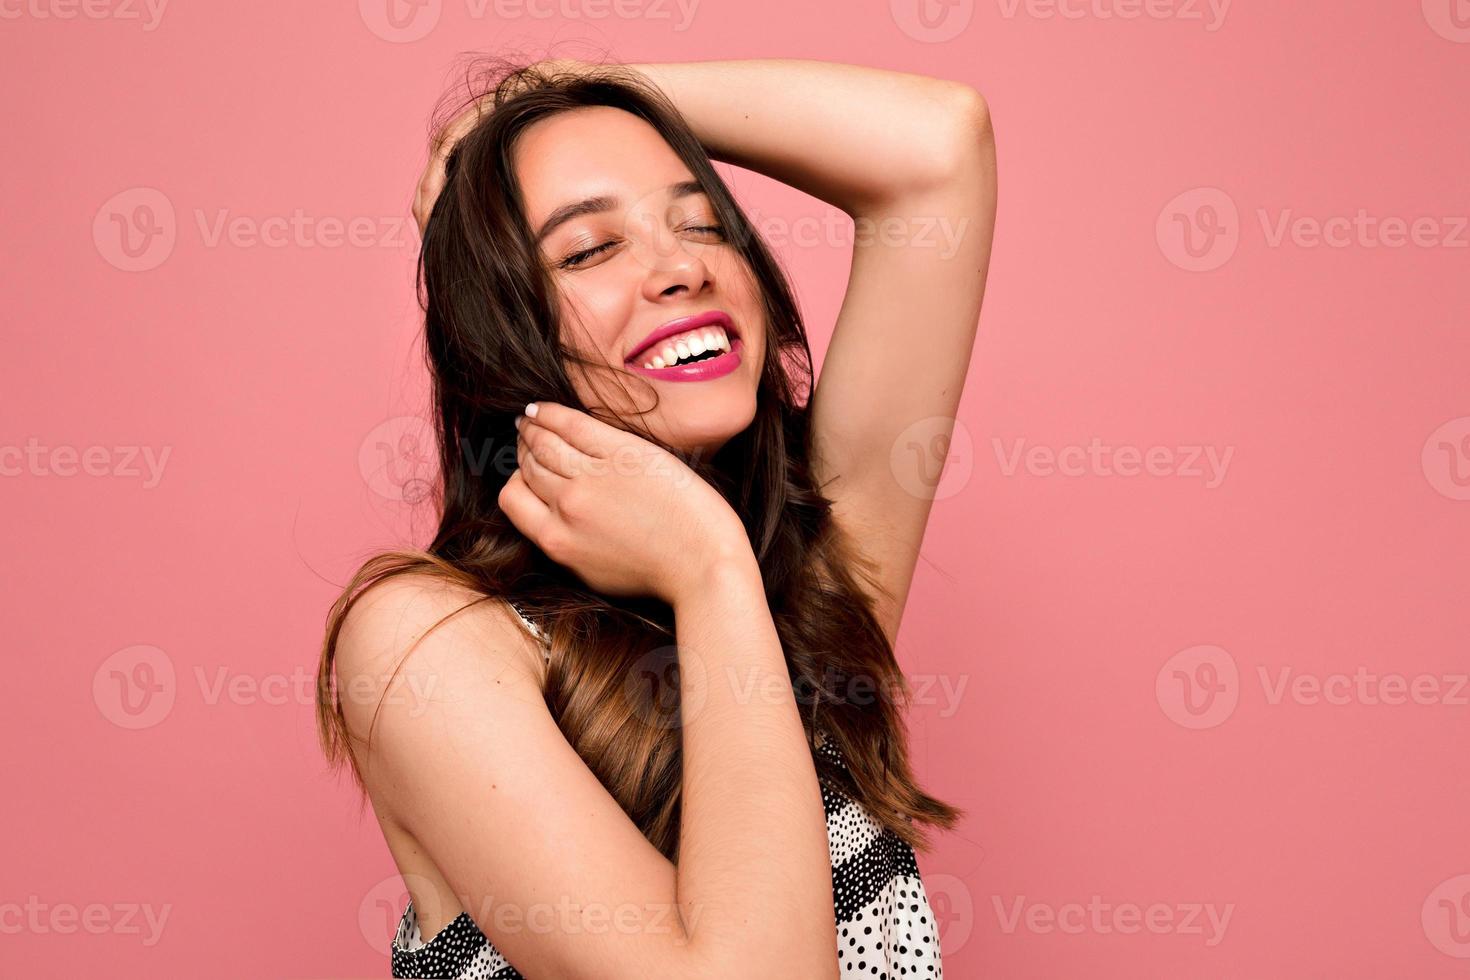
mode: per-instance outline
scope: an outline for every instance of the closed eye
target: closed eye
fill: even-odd
[[[590,258],[611,247],[615,242],[607,242],[590,249],[578,252],[568,257],[558,264],[558,268],[574,268],[582,264]]]
[[[580,251],[564,259],[558,264],[558,268],[566,269],[579,267],[584,264],[590,259],[614,246],[617,241],[609,241],[585,250]],[[683,230],[712,233],[724,238],[724,228],[719,225],[704,225],[689,227]]]

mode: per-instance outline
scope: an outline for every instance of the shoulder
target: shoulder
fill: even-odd
[[[462,683],[491,679],[517,687],[541,685],[545,674],[538,641],[528,632],[522,619],[506,600],[489,596],[428,573],[406,573],[382,580],[362,590],[345,616],[336,642],[335,669],[345,717],[353,736],[365,738],[375,714],[408,700],[430,698],[432,692],[462,690]]]

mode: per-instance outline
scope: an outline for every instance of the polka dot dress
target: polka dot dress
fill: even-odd
[[[911,847],[832,781],[821,779],[831,861],[840,974],[844,978],[871,978],[875,980],[942,979],[940,949],[935,922]],[[401,918],[390,948],[393,978],[460,978],[464,980],[526,980],[487,939],[469,914],[463,912],[425,943],[410,899]],[[846,768],[837,746],[819,732],[817,752]],[[542,632],[527,619],[527,626],[539,637]]]
[[[904,980],[908,978],[943,978],[936,922],[911,847],[878,822],[864,806],[828,780],[821,781],[832,866],[840,977]],[[836,745],[823,739],[817,751],[845,767]]]

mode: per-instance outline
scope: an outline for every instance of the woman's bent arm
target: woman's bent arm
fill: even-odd
[[[779,645],[752,556],[748,564],[715,562],[708,576],[675,604],[679,644],[706,666],[705,702],[685,720],[684,832],[678,869],[650,844],[564,738],[541,697],[535,648],[503,603],[484,601],[455,613],[476,595],[422,576],[406,576],[373,586],[354,606],[339,637],[337,675],[350,730],[361,740],[383,695],[369,751],[357,744],[363,777],[378,816],[412,837],[486,936],[527,976],[607,980],[640,978],[837,977],[836,942],[823,814],[815,771],[790,690]],[[699,670],[683,670],[681,684],[698,680]],[[778,679],[787,693],[770,694]],[[403,660],[393,684],[384,683]]]
[[[973,121],[984,112],[985,100],[975,88],[962,82],[865,66],[805,59],[754,59],[750,60],[630,64],[668,95],[713,158],[765,174],[831,204],[853,217],[886,212],[898,198],[942,185],[973,159]]]
[[[452,896],[424,894],[430,882],[413,882],[418,914],[441,924],[466,911],[495,946],[526,976],[594,980],[723,976],[697,960],[678,919],[673,864],[651,845],[565,739],[546,706],[539,681],[538,652],[505,603],[479,600],[483,597],[423,575],[405,575],[374,585],[352,606],[338,640],[337,679],[364,782],[380,821],[407,834],[443,877]],[[370,750],[361,746],[377,709]],[[425,923],[424,942],[432,941],[434,929]],[[402,661],[395,681],[385,683]]]

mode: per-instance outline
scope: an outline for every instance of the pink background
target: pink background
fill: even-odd
[[[989,96],[997,130],[1002,195],[990,289],[960,421],[900,641],[900,661],[929,695],[912,713],[915,756],[926,787],[971,812],[921,863],[941,925],[949,978],[1462,977],[1470,973],[1470,907],[1466,559],[1470,530],[1470,183],[1470,5],[1301,2],[1208,6],[1200,0],[962,1],[919,17],[910,0],[847,6],[838,18],[791,3],[703,0],[685,24],[672,0],[632,0],[630,19],[590,0],[564,0],[565,17],[445,0],[392,29],[381,1],[168,5],[151,28],[146,7],[102,0],[91,17],[61,0],[27,0],[0,22],[0,122],[6,135],[0,438],[8,687],[0,828],[0,975],[387,977],[387,936],[404,894],[372,814],[359,818],[349,784],[324,774],[309,692],[327,605],[362,557],[422,538],[430,523],[405,503],[425,394],[411,284],[416,236],[405,221],[423,155],[426,118],[456,51],[582,39],[624,61],[808,56],[966,79]],[[794,276],[820,357],[845,283],[848,237],[829,231],[776,244]],[[759,175],[737,172],[736,191],[769,231],[836,213]],[[1278,223],[1358,216],[1428,224],[1398,248],[1340,222],[1335,246]],[[1044,458],[1096,439],[1106,452],[1063,474]],[[368,232],[343,244],[321,220],[357,221]],[[1207,447],[1228,463],[1219,479],[1187,457]],[[298,212],[313,226],[272,240],[271,231]],[[1156,465],[1125,477],[1120,447]],[[383,469],[382,445],[410,456]]]

